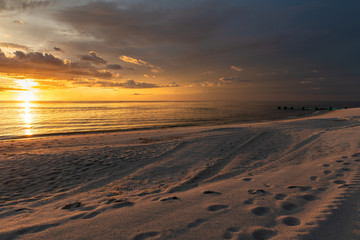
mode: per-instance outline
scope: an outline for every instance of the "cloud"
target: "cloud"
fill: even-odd
[[[122,66],[118,64],[109,64],[105,66],[109,69],[117,70],[122,69]]]
[[[90,87],[95,86],[109,88],[117,88],[138,89],[148,89],[155,88],[174,87],[178,87],[177,83],[173,83],[168,85],[160,85],[152,83],[140,82],[138,82],[134,80],[128,80],[124,82],[108,81],[101,80],[93,81],[87,81],[81,80],[79,81],[75,81],[74,84],[87,86]]]
[[[246,80],[242,78],[238,77],[230,77],[224,78],[226,77],[223,77],[218,80],[222,83],[242,83],[251,82],[250,80]]]
[[[193,83],[189,85],[187,85],[191,87],[195,85],[195,86],[210,87],[219,87],[223,86],[227,84],[244,83],[252,82],[250,80],[246,80],[242,78],[238,77],[226,77],[228,78],[223,77],[222,78],[215,80],[204,80],[206,81],[199,80],[191,82]]]
[[[302,81],[299,83],[304,84],[310,84],[314,82],[310,81]]]
[[[159,85],[150,83],[140,83],[133,80],[129,80],[124,83],[121,83],[120,86],[124,88],[156,88],[160,87]]]
[[[66,59],[64,60],[60,59],[49,53],[33,52],[26,53],[21,51],[15,51],[12,57],[8,57],[0,50],[0,73],[10,74],[15,73],[22,76],[38,79],[59,79],[72,81],[74,78],[81,77],[110,78],[113,77],[113,73],[97,67],[87,62],[72,62]]]
[[[57,47],[52,48],[56,51],[62,51],[62,49]]]
[[[17,88],[7,87],[1,87],[0,85],[0,92],[3,91],[29,91],[26,89]]]
[[[82,55],[80,59],[83,61],[87,61],[95,64],[105,64],[108,62],[102,58],[103,57],[97,56],[96,52],[92,51],[91,51],[87,54],[89,55]]]
[[[130,88],[137,89],[171,87],[178,87],[178,84],[174,83],[166,85],[159,85],[154,83],[140,82],[133,80],[129,80],[122,82],[115,81],[112,79],[119,76],[109,71],[100,68],[96,65],[91,64],[92,61],[78,62],[72,62],[69,60],[63,60],[51,54],[47,53],[33,52],[25,53],[21,51],[14,52],[12,57],[7,57],[0,49],[0,74],[8,75],[8,78],[30,78],[37,79],[41,84],[35,88],[39,88],[64,87],[66,85],[60,82],[65,80],[75,85],[87,86],[89,87],[94,86],[108,88]],[[106,67],[112,69],[121,69],[121,66],[116,64],[111,64]],[[8,90],[17,90],[19,89],[6,88],[2,88],[3,91]],[[96,59],[97,55],[94,54],[90,56]],[[54,81],[52,85],[52,80]]]
[[[0,48],[7,48],[18,49],[26,51],[30,51],[30,48],[26,46],[12,43],[6,43],[2,42],[4,43],[0,43]]]
[[[230,68],[231,69],[235,71],[240,72],[244,70],[240,67],[232,65]]]
[[[49,0],[0,0],[0,12],[3,11],[25,10],[30,10],[36,8],[49,6],[48,5],[53,1]]]
[[[214,81],[204,81],[206,82],[202,82],[201,81],[200,86],[205,87],[217,87],[222,86],[222,84],[218,82]]]
[[[147,62],[140,59],[138,59],[123,55],[122,55],[118,58],[121,60],[125,62],[135,64],[141,66],[143,66],[151,68],[151,72],[155,73],[159,73],[164,71],[159,67],[151,64]]]
[[[17,24],[25,24],[25,22],[21,20],[14,20],[13,22]]]
[[[359,2],[351,1],[344,3],[338,0],[302,1],[279,1],[275,3],[264,1],[261,5],[251,1],[225,1],[215,0],[183,1],[179,0],[167,1],[126,0],[122,1],[106,0],[91,0],[74,1],[64,0],[49,11],[44,11],[37,15],[13,15],[1,27],[6,33],[23,41],[35,42],[39,38],[39,44],[43,42],[42,36],[45,32],[50,46],[44,42],[41,46],[48,49],[58,45],[67,50],[68,58],[72,59],[85,53],[90,49],[101,49],[101,57],[109,61],[121,55],[131,57],[128,63],[117,61],[112,62],[122,64],[125,71],[130,67],[150,71],[127,72],[129,79],[146,74],[152,76],[151,69],[155,72],[165,68],[169,76],[176,77],[190,83],[197,79],[201,79],[215,85],[253,80],[260,84],[258,91],[283,92],[289,95],[293,93],[300,94],[299,82],[307,81],[305,73],[317,76],[321,74],[327,80],[319,83],[313,79],[314,84],[323,84],[323,88],[332,93],[341,92],[345,97],[347,92],[352,92],[355,98],[354,90],[359,88],[359,69],[357,62],[360,37],[359,31],[353,31],[359,28],[360,18],[358,12]],[[53,74],[57,77],[66,73],[65,79],[70,79],[70,72],[74,73],[74,77],[102,75],[109,77],[110,73],[96,72],[105,69],[109,72],[115,69],[105,64],[94,64],[89,61],[83,61],[77,64],[66,64]],[[29,75],[35,71],[43,73],[56,66],[36,64],[35,68],[29,68],[33,63],[26,62],[24,66]],[[11,23],[15,19],[23,19],[29,22],[26,27]],[[209,69],[217,73],[210,77],[198,76],[201,72]],[[9,1],[0,0],[0,9],[6,9],[5,3],[21,2],[17,0]],[[24,35],[16,27],[32,33],[28,38],[20,39]],[[226,78],[232,75],[242,75],[245,79]],[[43,28],[35,31],[38,24],[42,27],[50,26],[51,30]],[[289,69],[289,74],[280,73],[281,69]],[[153,68],[145,63],[153,64],[162,68]],[[277,76],[266,74],[270,72],[277,72]],[[340,78],[345,87],[339,87]],[[245,68],[238,74],[237,68]],[[39,18],[46,19],[46,22],[40,22]],[[15,29],[8,31],[7,25]],[[278,87],[286,85],[287,89]],[[218,79],[223,76],[222,82]]]
[[[206,71],[208,72],[204,72],[199,75],[207,77],[214,75],[216,73],[213,71]]]
[[[60,59],[51,54],[47,53],[33,52],[25,53],[21,51],[17,51],[13,53],[15,55],[13,59],[18,61],[25,62],[40,64],[46,64],[50,65],[63,66],[64,64],[63,60]]]
[[[232,6],[232,8],[226,8],[224,3],[219,1],[215,1],[204,3],[186,4],[180,8],[171,8],[162,3],[152,2],[151,3],[143,1],[139,4],[137,1],[121,2],[92,1],[84,5],[66,8],[57,14],[58,19],[68,23],[80,31],[84,31],[111,43],[125,44],[154,43],[163,44],[164,42],[185,43],[189,43],[200,42],[214,35],[214,30],[220,28],[234,17],[238,16],[241,12],[238,6]]]

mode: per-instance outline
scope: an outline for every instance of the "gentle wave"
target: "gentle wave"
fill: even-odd
[[[124,131],[165,128],[186,126],[209,125],[243,122],[249,122],[279,119],[302,116],[311,113],[311,110],[299,111],[285,111],[276,109],[279,104],[273,103],[255,103],[243,102],[239,103],[229,102],[32,102],[26,104],[22,102],[0,102],[0,140],[30,137],[50,136],[54,135],[95,133]]]

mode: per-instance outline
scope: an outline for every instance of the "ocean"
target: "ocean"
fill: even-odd
[[[311,114],[315,109],[301,110],[289,110],[278,109],[278,106],[286,106],[290,107],[290,104],[270,102],[160,102],[2,102],[0,103],[0,140],[53,135],[115,131],[127,131],[139,129],[152,129],[185,126],[212,125],[232,123],[255,122],[260,121],[282,119],[298,117]],[[316,104],[302,103],[291,103],[292,106],[319,107],[329,106],[336,107],[351,107],[360,106],[360,103],[343,103],[339,104],[327,103]]]

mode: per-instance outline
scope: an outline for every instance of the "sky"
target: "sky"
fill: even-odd
[[[273,0],[229,0],[225,1],[211,0],[76,0],[0,0],[0,100],[87,100],[106,101],[173,101],[214,100],[219,101],[270,100],[331,101],[360,100],[360,66],[360,26],[359,1],[351,0]]]

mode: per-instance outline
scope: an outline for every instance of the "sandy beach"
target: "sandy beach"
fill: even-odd
[[[186,239],[360,239],[360,107],[335,111],[303,118],[267,122],[126,132],[60,136],[0,141],[0,239]]]

